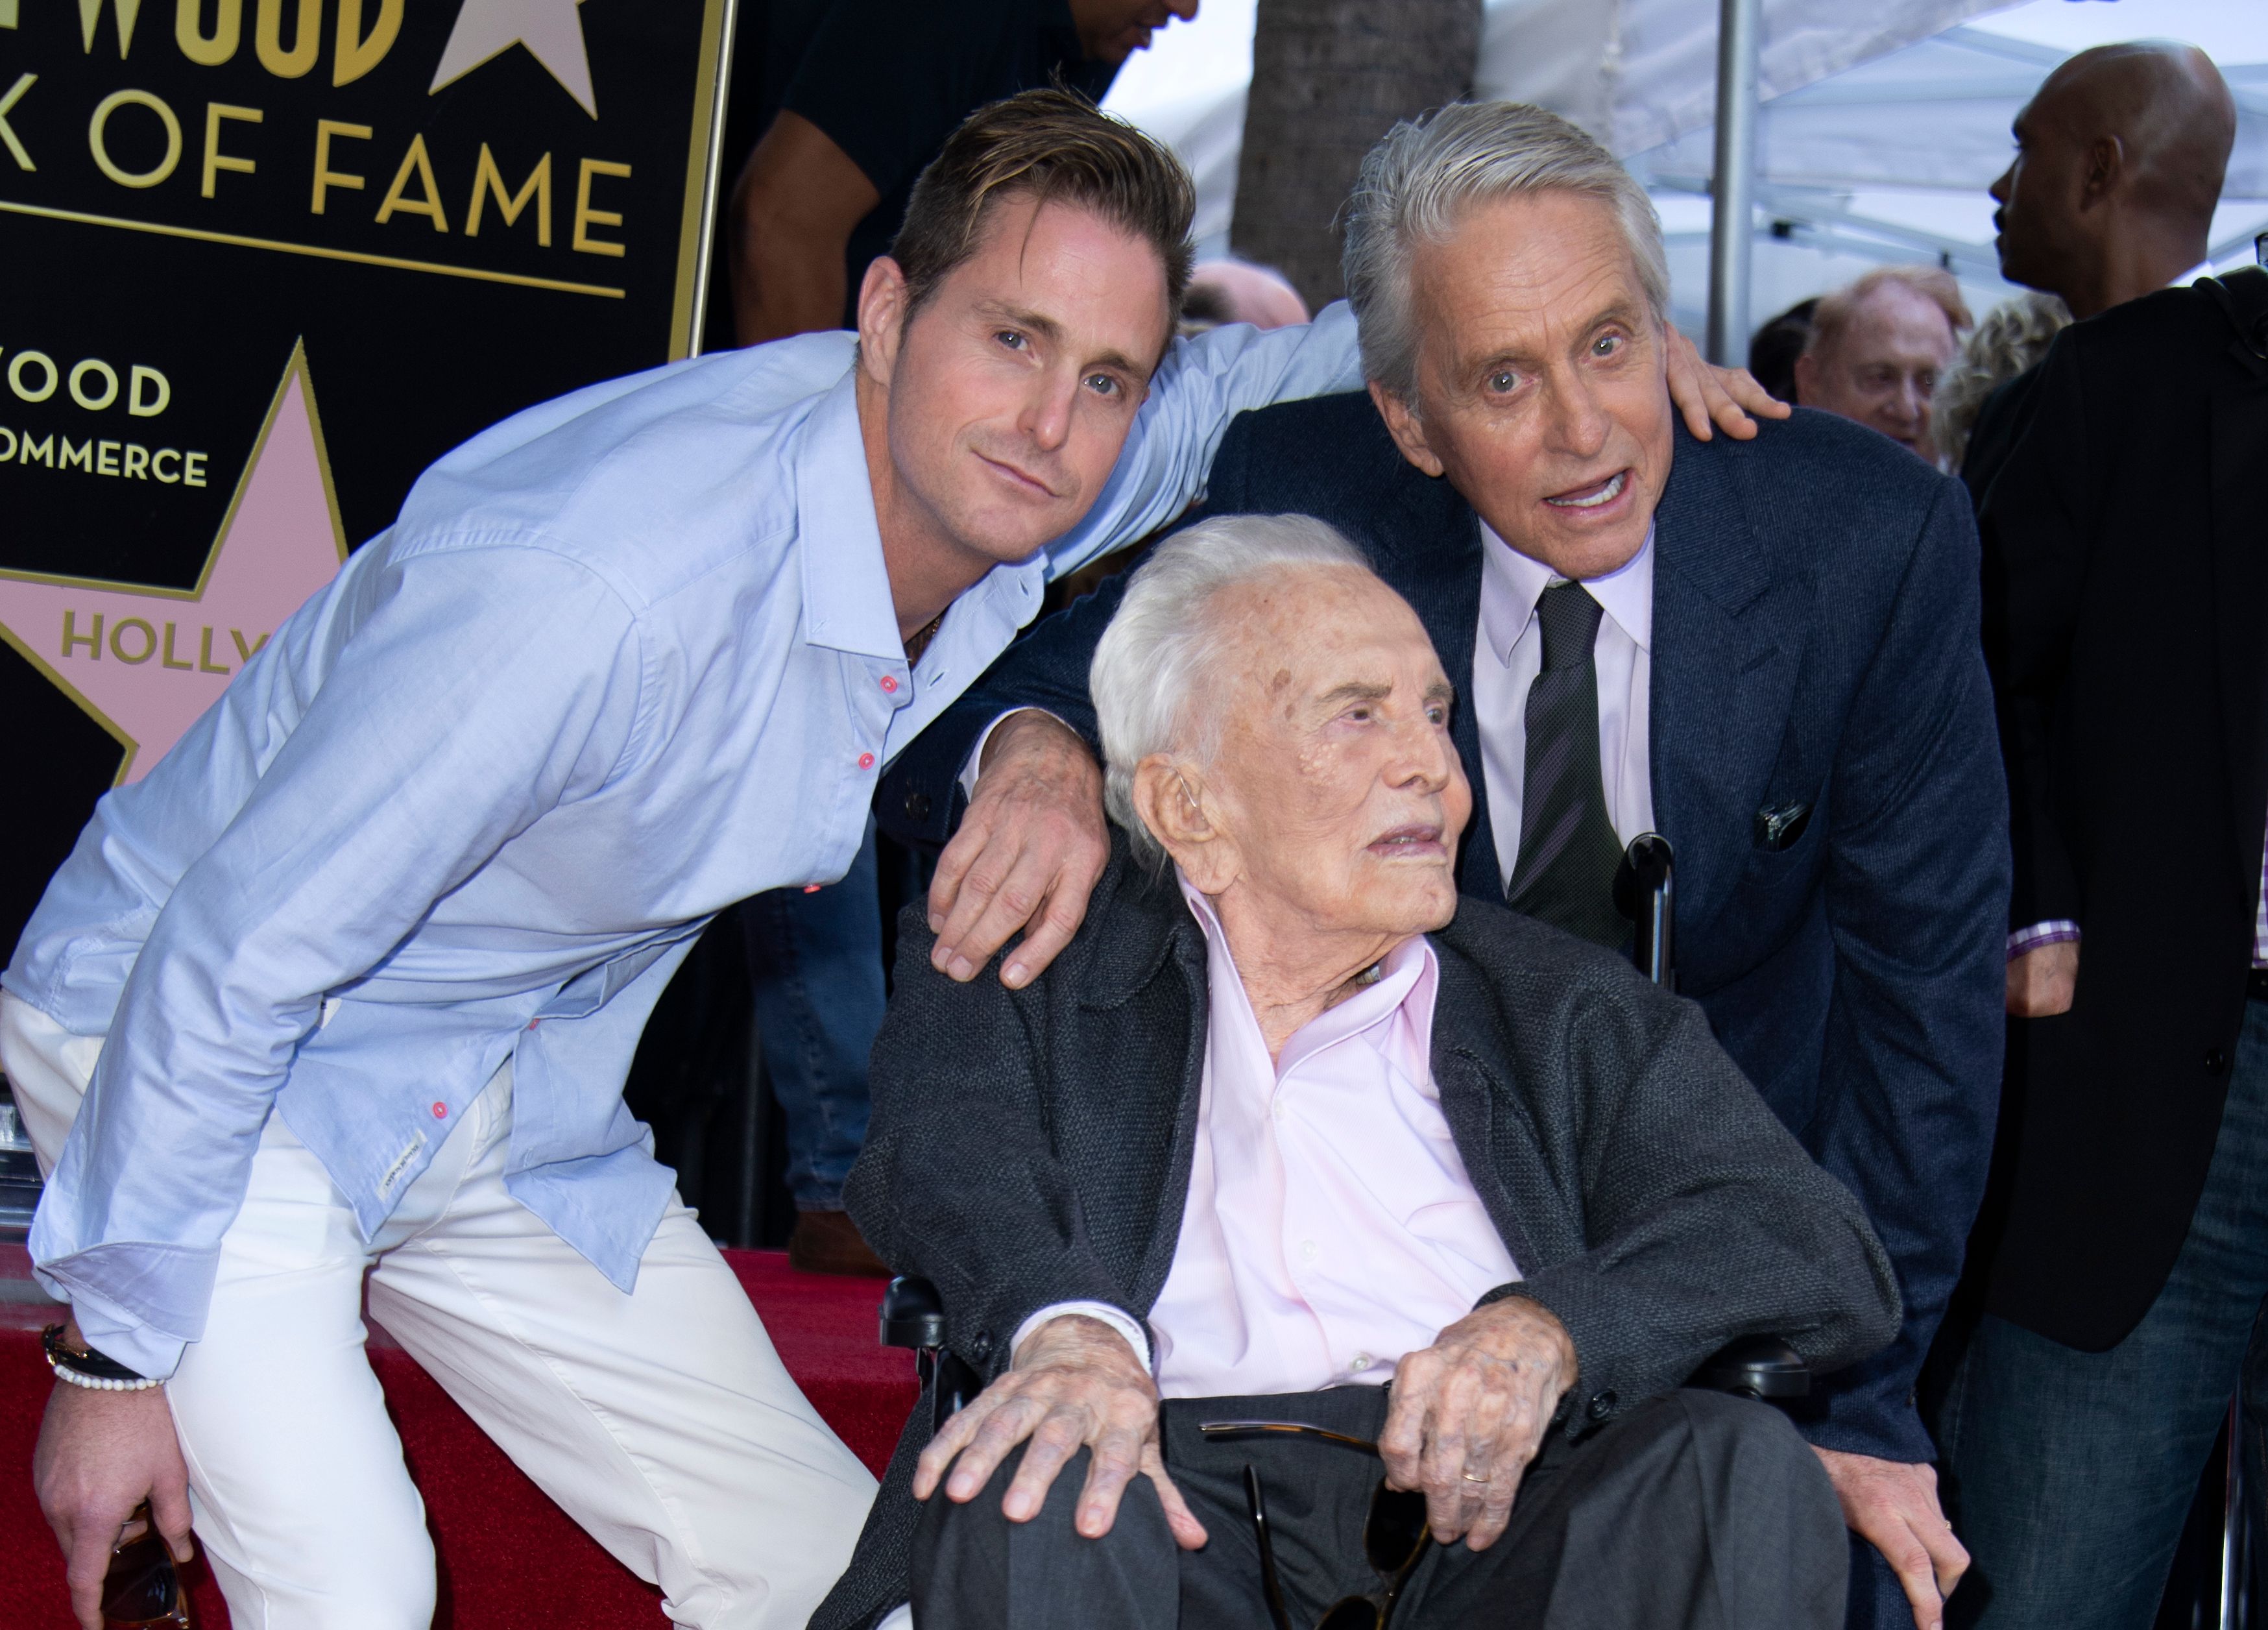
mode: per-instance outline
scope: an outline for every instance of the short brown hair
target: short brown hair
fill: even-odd
[[[1841,341],[1861,305],[1878,290],[1891,284],[1902,286],[1937,305],[1956,336],[1973,327],[1973,318],[1962,296],[1956,278],[1940,268],[1915,265],[1892,265],[1867,272],[1850,284],[1819,299],[1803,353],[1815,356],[1828,350]]]
[[[1152,138],[1073,92],[1057,87],[1027,91],[978,109],[959,126],[913,187],[907,212],[890,249],[906,280],[909,315],[918,310],[947,276],[976,253],[986,215],[994,203],[1017,195],[1072,203],[1094,211],[1155,249],[1164,266],[1170,324],[1178,315],[1193,261],[1189,232],[1195,208],[1194,186],[1179,159]]]

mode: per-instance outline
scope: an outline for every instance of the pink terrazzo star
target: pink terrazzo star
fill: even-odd
[[[303,357],[295,352],[232,513],[209,556],[197,587],[188,592],[0,571],[0,633],[125,746],[117,784],[126,785],[147,773],[223,691],[231,676],[289,615],[334,576],[347,552],[333,506]]]

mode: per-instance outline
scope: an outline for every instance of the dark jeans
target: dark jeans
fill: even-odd
[[[1489,1550],[1432,1545],[1394,1615],[1394,1630],[1441,1630],[1470,1625],[1521,1630],[1840,1630],[1848,1553],[1836,1498],[1816,1458],[1778,1410],[1721,1394],[1687,1390],[1653,1400],[1574,1446],[1555,1433],[1523,1480],[1509,1529]],[[1196,1432],[1202,1420],[1255,1416],[1299,1420],[1375,1440],[1388,1401],[1378,1388],[1353,1387],[1308,1395],[1167,1401],[1161,1411],[1167,1468],[1211,1538],[1201,1552],[1177,1549],[1149,1480],[1135,1479],[1109,1535],[1088,1541],[1071,1527],[1088,1460],[1084,1449],[1055,1481],[1042,1513],[1026,1524],[1009,1523],[998,1505],[1020,1456],[1011,1456],[983,1494],[964,1506],[937,1496],[923,1509],[910,1561],[916,1621],[924,1630],[1265,1630],[1270,1622],[1241,1474],[1248,1464],[1260,1471],[1292,1630],[1308,1630],[1335,1600],[1380,1588],[1362,1553],[1362,1527],[1383,1466],[1373,1455],[1303,1438],[1207,1443]]]
[[[2248,1009],[2209,1173],[2182,1250],[2159,1297],[2132,1334],[2107,1353],[2082,1353],[1997,1317],[1984,1317],[1955,1371],[1937,1421],[1948,1516],[1974,1558],[1972,1569],[1950,1602],[1950,1622],[2000,1630],[2148,1630],[2206,1457],[2242,1374],[2248,1413],[2264,1419],[2261,1375],[2244,1374],[2247,1346],[2268,1292],[2268,1003],[2253,1000]]]
[[[871,817],[858,856],[841,881],[807,893],[800,889],[770,891],[745,901],[740,911],[747,948],[755,1022],[765,1068],[785,1118],[788,1183],[799,1210],[840,1210],[843,1184],[864,1142],[869,1110],[867,1072],[869,1053],[884,1014],[885,994],[875,829]]]

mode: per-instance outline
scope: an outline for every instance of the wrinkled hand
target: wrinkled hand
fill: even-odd
[[[1705,441],[1712,439],[1712,421],[1736,439],[1753,439],[1757,430],[1750,414],[1778,419],[1789,417],[1791,407],[1769,395],[1746,369],[1717,367],[1704,362],[1693,343],[1674,328],[1668,329],[1667,365],[1668,392],[1694,438]]]
[[[2028,1018],[2054,1016],[2067,1013],[2073,1004],[2080,947],[2077,941],[2057,941],[2034,948],[2010,961],[2007,967],[2006,1007],[2009,1015]]]
[[[1388,1420],[1379,1443],[1392,1487],[1425,1491],[1432,1535],[1444,1545],[1463,1537],[1472,1550],[1485,1550],[1505,1530],[1526,1465],[1535,1457],[1560,1398],[1574,1383],[1579,1365],[1572,1340],[1556,1316],[1531,1301],[1515,1295],[1477,1309],[1442,1331],[1434,1346],[1403,1358],[1395,1372]]]
[[[1015,1445],[1029,1440],[1024,1458],[1003,1500],[1003,1512],[1012,1522],[1027,1522],[1038,1514],[1058,1471],[1085,1446],[1094,1452],[1075,1519],[1076,1530],[1088,1538],[1101,1538],[1113,1525],[1123,1490],[1138,1472],[1154,1483],[1174,1537],[1182,1549],[1202,1549],[1208,1537],[1165,1471],[1160,1447],[1157,1388],[1145,1366],[1119,1333],[1098,1320],[1072,1315],[1052,1319],[1024,1341],[1010,1370],[947,1420],[918,1459],[912,1489],[917,1498],[926,1501],[942,1482],[947,1497],[961,1504],[976,1497]]]
[[[1109,843],[1101,807],[1101,774],[1084,741],[1063,723],[1037,710],[1025,710],[1001,721],[986,742],[975,793],[958,832],[940,858],[930,893],[929,925],[939,939],[931,954],[933,968],[965,983],[1020,928],[1028,932],[1000,970],[1004,985],[1020,990],[1043,970],[1071,940],[1084,918],[1087,900],[1108,859]]]
[[[1847,1526],[1870,1542],[1891,1565],[1911,1604],[1917,1630],[1941,1630],[1944,1604],[1968,1567],[1970,1557],[1953,1533],[1939,1503],[1935,1468],[1815,1448],[1836,1490]]]
[[[54,1382],[35,1450],[34,1482],[40,1503],[65,1556],[73,1612],[85,1630],[102,1630],[101,1592],[114,1549],[136,1507],[147,1498],[154,1521],[178,1560],[185,1564],[193,1557],[186,1469],[163,1387],[129,1392],[99,1391]]]

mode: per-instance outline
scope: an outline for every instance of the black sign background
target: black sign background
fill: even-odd
[[[389,523],[418,470],[458,442],[516,409],[582,385],[688,355],[696,331],[729,0],[590,0],[578,8],[597,118],[521,43],[428,92],[460,11],[553,11],[563,0],[401,0],[399,33],[381,61],[342,85],[340,61],[387,15],[380,0],[140,0],[129,44],[121,54],[119,0],[102,0],[90,43],[78,6],[58,0],[0,0],[0,425],[40,436],[127,436],[208,454],[203,489],[0,461],[0,570],[179,588],[196,581],[296,343],[302,343],[347,542],[357,545]],[[120,744],[16,651],[0,647],[0,911],[3,953],[122,763]],[[100,358],[122,385],[118,401],[92,412],[61,388],[35,403],[7,383],[7,365],[32,350],[67,374],[81,359]],[[549,245],[538,243],[539,192],[510,225],[487,188],[477,236],[467,232],[484,144],[508,197],[549,157]],[[126,387],[136,365],[162,373],[170,399],[162,414],[130,418]],[[193,62],[180,35],[224,36],[228,10],[239,15],[236,50],[217,65]],[[364,182],[326,187],[322,213],[313,211],[320,121],[371,131],[329,135],[327,168]],[[320,50],[296,77],[298,31],[306,15],[320,16]],[[140,92],[109,111],[98,154],[90,131],[98,107],[121,91]],[[179,152],[168,171],[166,121],[147,99],[163,101],[179,129]],[[585,218],[577,218],[586,160],[592,169]],[[22,378],[33,395],[44,376],[35,363]],[[431,193],[411,143],[422,137]]]

